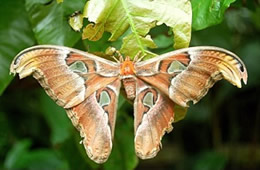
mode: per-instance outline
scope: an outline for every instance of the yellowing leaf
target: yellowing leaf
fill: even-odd
[[[72,28],[76,31],[80,31],[83,26],[83,17],[81,13],[76,12],[76,13],[73,14],[69,19],[69,23]]]
[[[82,37],[82,39],[88,39],[92,41],[96,41],[100,39],[102,37],[104,30],[104,26],[101,24],[95,24],[95,25],[91,23],[92,24],[88,24],[83,30]]]
[[[175,105],[174,108],[175,115],[174,116],[174,122],[177,122],[185,118],[186,114],[187,114],[188,108],[185,108],[178,105]]]
[[[124,54],[131,57],[132,59],[140,50],[141,52],[140,46],[145,46],[151,48],[156,48],[156,44],[152,41],[151,37],[148,35],[145,37],[138,36],[138,38],[136,38],[134,34],[129,34],[128,36],[124,37],[123,42],[123,44],[120,51]],[[143,54],[143,55],[146,54],[146,58],[151,58],[157,55],[153,53],[152,53],[147,50],[145,50]]]
[[[89,21],[101,26],[104,27],[105,31],[109,32],[112,34],[109,40],[113,41],[115,40],[125,32],[129,26],[129,24],[123,8],[122,5],[119,0],[89,0],[84,9],[83,17],[87,17]],[[99,27],[95,27],[98,33],[99,30],[102,34],[104,33],[100,30],[99,29],[98,31]]]
[[[152,1],[146,0],[142,1],[134,0],[129,0],[128,4],[130,4],[131,15],[133,16],[134,25],[136,26],[136,29],[139,34],[147,34],[152,27],[155,22],[159,25],[163,23],[172,28],[174,35],[175,40],[174,45],[175,48],[181,48],[188,47],[190,42],[191,34],[191,24],[192,14],[190,1],[186,0],[172,0],[164,1],[156,0]]]
[[[148,49],[156,47],[151,38],[149,38],[149,30],[159,24],[165,24],[171,28],[174,34],[174,48],[181,48],[186,47],[189,45],[191,34],[191,21],[192,17],[191,10],[191,5],[189,0],[171,0],[167,1],[155,0],[115,0],[90,0],[85,6],[83,16],[91,22],[90,26],[88,25],[84,28],[83,39],[97,40],[102,37],[103,32],[106,31],[111,33],[109,40],[113,41],[117,39],[127,31],[129,27],[131,32],[125,37],[120,51],[124,54],[133,57],[137,52],[141,51],[143,55],[147,54],[151,56],[156,55],[149,52]]]

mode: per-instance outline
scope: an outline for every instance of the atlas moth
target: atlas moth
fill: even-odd
[[[118,98],[120,91],[120,87],[124,88],[127,98],[133,101],[134,113],[135,150],[138,157],[146,159],[155,157],[160,149],[161,140],[165,132],[171,132],[175,114],[174,106],[177,105],[184,107],[188,107],[188,102],[197,103],[218,80],[225,79],[237,87],[241,88],[241,79],[247,84],[247,73],[245,65],[235,54],[222,48],[206,46],[193,47],[172,51],[144,61],[136,57],[132,62],[129,57],[119,59],[114,62],[83,51],[62,46],[48,45],[41,45],[28,48],[19,53],[12,62],[10,70],[12,74],[18,73],[21,79],[30,75],[37,79],[46,92],[57,104],[65,109],[74,126],[78,129],[82,138],[82,142],[90,159],[98,163],[104,163],[108,158],[112,149],[112,142],[114,135]]]

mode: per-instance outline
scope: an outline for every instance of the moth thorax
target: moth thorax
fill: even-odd
[[[135,79],[131,77],[132,78],[125,78],[122,80],[125,90],[126,94],[128,99],[133,100],[135,98],[136,92],[136,81]]]

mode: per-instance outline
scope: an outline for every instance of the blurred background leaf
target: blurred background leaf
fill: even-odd
[[[68,165],[59,158],[59,157],[54,151],[45,149],[37,149],[33,151],[30,151],[29,148],[31,145],[31,141],[29,140],[22,140],[15,144],[14,146],[9,152],[6,158],[5,163],[5,168],[8,169],[27,169],[31,170],[36,169],[42,170],[49,169],[61,169],[65,170],[69,169]]]
[[[73,127],[71,122],[67,116],[65,111],[63,108],[59,107],[57,107],[55,102],[49,98],[43,90],[42,93],[40,95],[40,108],[39,108],[42,112],[42,113],[48,124],[48,125],[51,129],[51,134],[50,139],[53,145],[58,144],[63,142],[70,137],[71,133],[71,130]]]
[[[133,125],[134,123],[132,117],[129,116],[126,111],[130,109],[131,110],[132,105],[129,104],[125,102],[124,104],[125,106],[118,110],[117,124],[125,125],[115,129],[115,137],[113,145],[113,150],[109,159],[107,163],[104,164],[104,169],[109,170],[113,169],[114,170],[122,170],[120,169],[129,170],[133,169],[137,166],[138,162],[137,155],[136,157],[133,140],[134,139],[133,130]]]
[[[227,160],[224,155],[219,154],[221,153],[211,152],[203,152],[196,158],[194,170],[220,170],[224,169],[225,165],[227,161]]]
[[[20,51],[25,48],[33,45],[35,42],[34,36],[31,28],[27,14],[25,10],[24,1],[16,1],[2,0],[0,7],[0,41],[0,96],[3,91],[8,85],[12,79],[12,77],[9,73],[10,64],[15,55]]]

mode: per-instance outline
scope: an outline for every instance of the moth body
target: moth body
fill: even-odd
[[[130,100],[134,100],[136,95],[136,80],[135,73],[136,73],[134,65],[135,63],[133,61],[132,62],[128,56],[127,56],[125,60],[120,64],[120,79],[122,82],[128,99]]]
[[[134,100],[136,95],[136,79],[133,77],[129,78],[123,78],[122,81],[127,97],[129,100]]]

